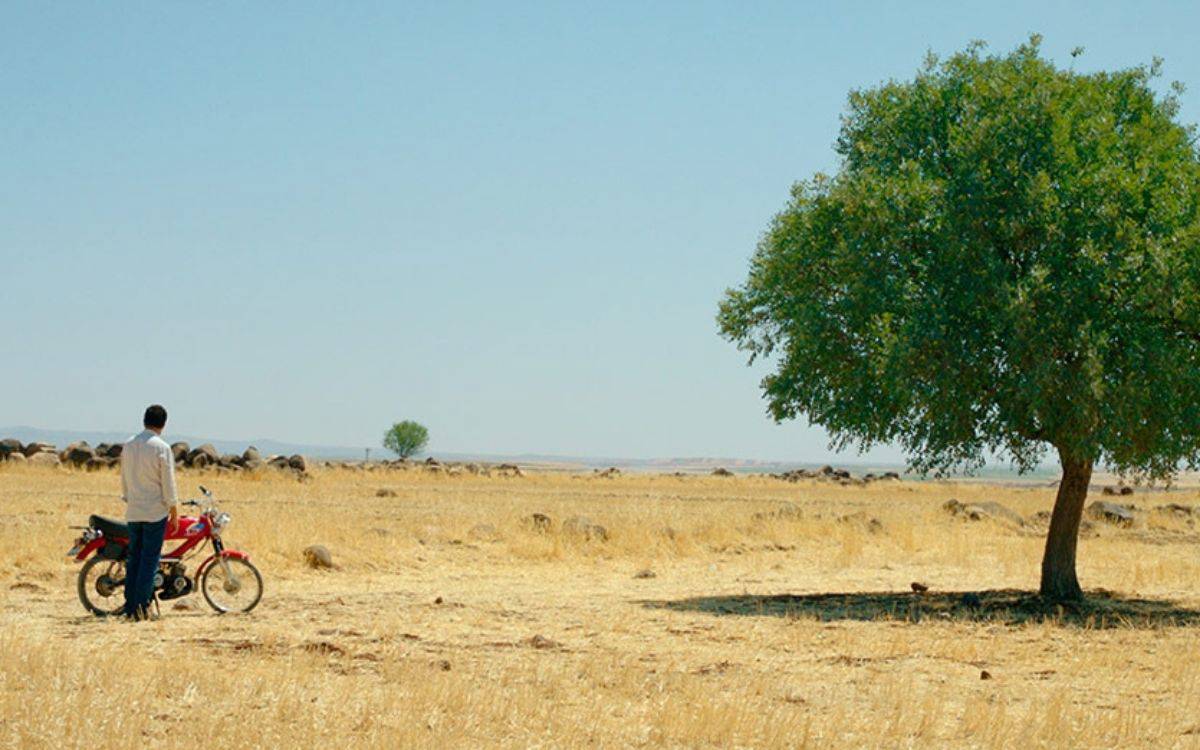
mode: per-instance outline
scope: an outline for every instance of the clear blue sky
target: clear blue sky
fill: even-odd
[[[1038,3],[1005,3],[128,3],[8,2],[0,15],[0,424],[101,430],[133,428],[150,400],[167,404],[176,433],[374,446],[390,419],[415,418],[430,426],[436,451],[527,452],[633,457],[709,455],[816,461],[828,457],[826,436],[801,422],[776,427],[765,415],[757,384],[763,373],[715,333],[714,314],[723,288],[741,282],[756,240],[797,179],[835,166],[831,148],[848,89],[914,73],[926,51],[952,52],[977,37],[1005,51],[1039,30],[1047,53],[1062,61],[1077,44],[1087,48],[1077,67],[1124,67],[1165,57],[1165,81],[1178,78],[1200,92],[1200,10],[1196,3]],[[1200,120],[1196,93],[1183,96],[1183,119]],[[894,461],[900,454],[883,448],[871,458]]]

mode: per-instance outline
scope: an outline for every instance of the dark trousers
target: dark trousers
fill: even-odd
[[[144,615],[152,598],[155,574],[158,568],[167,522],[165,518],[156,522],[129,522],[130,536],[126,561],[125,600],[124,613],[129,616],[139,616]]]

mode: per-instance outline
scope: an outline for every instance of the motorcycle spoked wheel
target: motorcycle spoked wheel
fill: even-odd
[[[125,567],[123,561],[94,556],[85,562],[79,574],[77,587],[79,598],[86,610],[97,616],[114,616],[122,613],[124,606],[124,593]]]
[[[261,599],[263,592],[263,581],[261,575],[255,566],[247,560],[231,557],[224,560],[228,565],[228,572],[222,560],[215,560],[204,569],[200,582],[200,589],[207,603],[219,613],[247,613],[254,609]]]

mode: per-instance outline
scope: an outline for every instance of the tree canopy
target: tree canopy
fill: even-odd
[[[386,432],[383,439],[383,447],[393,452],[400,458],[408,458],[422,451],[428,443],[429,435],[427,428],[419,423],[410,420],[406,420],[394,424]]]
[[[1163,95],[1154,90],[1160,62],[1121,71],[1085,73],[1059,67],[1039,53],[1039,37],[1005,55],[988,55],[979,43],[942,61],[930,56],[912,79],[852,92],[835,147],[841,164],[833,175],[818,174],[795,185],[789,202],[763,236],[743,286],[727,291],[718,316],[721,333],[755,358],[766,357],[775,368],[761,383],[770,413],[777,421],[803,416],[829,431],[837,447],[898,443],[920,472],[979,467],[990,453],[1006,457],[1023,471],[1036,466],[1049,447],[1088,474],[1097,461],[1132,474],[1162,478],[1200,458],[1200,162],[1194,128],[1177,123],[1179,84]]]

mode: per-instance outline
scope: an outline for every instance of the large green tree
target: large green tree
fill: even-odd
[[[393,424],[385,433],[383,439],[383,447],[394,452],[400,459],[406,459],[422,451],[428,443],[429,435],[427,428],[418,422],[407,420]]]
[[[828,430],[837,448],[898,443],[921,473],[979,467],[990,454],[1005,457],[1023,471],[1035,467],[1051,449],[1063,467],[1042,564],[1041,595],[1056,601],[1082,598],[1075,570],[1077,533],[1093,468],[1099,463],[1138,477],[1161,478],[1200,460],[1200,162],[1194,129],[1177,123],[1177,95],[1155,93],[1159,64],[1112,72],[1084,73],[1058,67],[1040,54],[1037,36],[1007,55],[988,55],[979,43],[940,62],[931,56],[913,78],[851,93],[837,143],[838,171],[796,184],[790,202],[764,233],[743,286],[727,291],[717,318],[723,335],[774,367],[761,383],[771,416],[780,421],[802,416]]]

